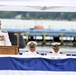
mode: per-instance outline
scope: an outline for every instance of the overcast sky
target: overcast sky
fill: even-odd
[[[39,12],[37,11],[42,12],[76,12],[76,0],[0,0],[0,11],[34,11]]]

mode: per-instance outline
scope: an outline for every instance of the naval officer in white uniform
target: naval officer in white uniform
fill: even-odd
[[[12,46],[11,42],[9,38],[8,32],[5,30],[1,30],[1,20],[0,23],[0,46]]]
[[[52,46],[52,52],[48,53],[47,56],[59,56],[66,55],[64,53],[60,51],[60,47],[61,43],[57,42],[51,44]]]
[[[33,41],[31,41],[27,43],[27,45],[29,48],[29,50],[28,51],[23,53],[23,55],[29,55],[38,56],[37,52],[36,51],[37,42]]]
[[[59,55],[60,53],[59,48],[60,50],[60,43],[56,42],[51,44],[52,46],[52,50],[53,48],[52,53],[54,55]]]

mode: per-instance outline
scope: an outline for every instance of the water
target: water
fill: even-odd
[[[71,30],[75,30],[76,28],[76,21],[63,21],[49,20],[27,20],[13,19],[1,19],[2,23],[2,28],[13,28],[20,29],[25,28],[26,29],[33,28],[37,25],[41,25],[46,29],[62,29]]]
[[[13,29],[11,28],[20,29],[25,28],[26,29],[33,28],[37,25],[41,25],[46,29],[61,29],[72,30],[76,30],[76,21],[60,21],[46,20],[26,20],[12,19],[1,19],[2,23],[2,28],[9,28]],[[61,47],[61,49],[60,50],[65,52],[68,53],[76,53],[76,47],[70,46],[66,46],[64,47],[65,46]],[[46,47],[48,46],[37,46],[37,51],[48,52],[52,50],[51,47],[51,46]],[[27,46],[24,48],[19,50],[22,51],[23,51],[23,52],[29,49],[28,48]]]

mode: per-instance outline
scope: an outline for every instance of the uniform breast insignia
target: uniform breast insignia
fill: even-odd
[[[35,52],[40,55],[42,54],[39,52]]]
[[[53,52],[48,52],[46,53],[51,54]]]
[[[60,54],[66,54],[64,52],[60,52]]]
[[[3,46],[5,45],[5,39],[3,35],[1,35],[0,38],[0,45]]]
[[[27,52],[29,51],[24,51]]]

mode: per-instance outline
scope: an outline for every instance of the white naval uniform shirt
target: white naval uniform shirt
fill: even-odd
[[[52,53],[48,53],[47,56],[54,56],[61,55],[60,52],[55,53],[53,50]]]
[[[2,32],[0,29],[0,36],[4,36],[4,45],[7,46],[12,46],[11,42],[10,41],[9,36],[7,32]]]
[[[53,50],[52,52],[52,55],[61,55],[60,52],[59,50],[56,54]]]
[[[35,52],[27,51],[29,52],[25,52],[21,55],[33,56],[38,56],[38,55],[35,50]]]
[[[46,55],[49,57],[55,59],[60,59],[66,56],[66,54],[61,54],[60,51],[56,53],[53,51],[51,51],[53,52]]]

